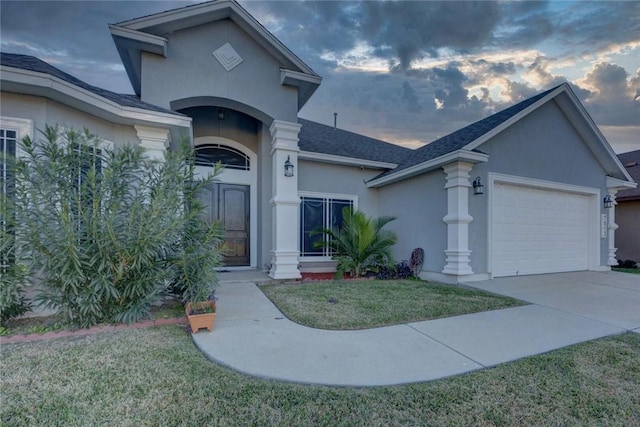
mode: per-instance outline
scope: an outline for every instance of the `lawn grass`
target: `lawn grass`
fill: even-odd
[[[75,426],[98,425],[123,426],[234,426],[238,425],[301,426],[389,426],[412,425],[473,426],[507,425],[611,425],[628,426],[640,424],[640,335],[630,333],[585,343],[485,370],[427,383],[377,388],[343,388],[293,384],[252,378],[212,363],[194,347],[188,334],[176,326],[164,326],[140,330],[128,330],[79,338],[66,338],[43,342],[4,345],[0,362],[2,403],[0,407],[0,426]]]
[[[433,319],[523,305],[521,301],[491,294],[478,290],[455,286],[438,284],[416,280],[386,281],[376,280],[364,281],[337,281],[289,284],[262,285],[261,289],[288,318],[303,325],[324,329],[360,329]]]
[[[636,274],[640,274],[640,268],[628,268],[612,267],[613,272],[614,271],[627,273]]]

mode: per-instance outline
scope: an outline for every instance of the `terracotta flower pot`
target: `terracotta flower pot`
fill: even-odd
[[[197,333],[201,328],[205,328],[209,331],[212,331],[214,326],[216,315],[216,306],[214,301],[204,301],[203,302],[187,303],[185,307],[185,312],[193,333]]]

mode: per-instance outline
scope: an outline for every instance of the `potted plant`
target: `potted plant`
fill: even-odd
[[[216,316],[216,310],[215,297],[212,293],[209,300],[192,302],[187,302],[185,306],[185,313],[189,323],[192,332],[197,333],[200,329],[205,328],[210,332],[214,328]]]

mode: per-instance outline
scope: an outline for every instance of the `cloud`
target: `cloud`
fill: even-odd
[[[417,112],[421,112],[423,109],[419,102],[419,99],[415,92],[408,81],[404,81],[402,88],[402,99],[405,103],[408,111]]]
[[[318,53],[330,51],[336,54],[346,53],[363,42],[372,47],[373,54],[390,61],[403,69],[409,68],[411,62],[424,56],[438,57],[440,48],[447,48],[456,51],[467,51],[481,46],[491,35],[500,18],[498,3],[481,1],[439,2],[420,1],[412,2],[376,2],[372,1],[354,2],[313,1],[293,2],[277,2],[243,3],[246,7],[260,15],[281,16],[276,25],[277,34],[302,49],[311,49]]]
[[[568,50],[577,50],[581,53],[590,54],[604,50],[611,46],[640,40],[640,1],[607,1],[605,2],[577,2],[568,4],[569,8],[565,15],[556,17],[554,27],[559,39],[563,40],[564,48]]]
[[[0,38],[3,51],[34,55],[89,83],[123,92],[132,92],[108,28],[108,23],[114,23],[190,4],[183,1],[165,1],[161,2],[145,1],[13,1],[1,0],[0,5]]]
[[[512,48],[517,47],[532,46],[547,39],[553,35],[554,27],[549,9],[549,2],[545,1],[523,1],[521,2],[505,2],[501,4],[502,10],[502,19],[494,37],[493,43],[500,46]]]
[[[524,79],[536,87],[548,88],[556,86],[566,82],[566,77],[554,75],[550,70],[551,66],[555,61],[541,55],[540,54],[527,69],[523,76]]]
[[[638,96],[640,76],[640,70],[634,76],[629,78],[628,72],[621,66],[605,62],[598,62],[583,77],[575,82],[579,87],[586,91],[584,102],[603,125],[640,125],[640,100]]]
[[[289,48],[323,77],[323,83],[301,113],[303,117],[329,124],[333,124],[333,112],[339,112],[338,126],[358,132],[415,146],[435,139],[514,103],[568,80],[598,125],[606,126],[610,135],[630,135],[615,132],[616,125],[638,130],[640,118],[640,68],[640,2],[531,2],[341,1],[244,1],[240,3]],[[3,51],[32,54],[92,84],[112,90],[131,93],[131,89],[106,24],[189,5],[192,1],[85,1],[81,2],[51,1],[36,2],[3,0],[0,4],[0,41]]]

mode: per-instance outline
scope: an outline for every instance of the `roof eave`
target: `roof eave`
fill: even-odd
[[[368,188],[377,188],[416,176],[430,172],[454,161],[466,161],[472,163],[480,163],[488,161],[489,155],[482,153],[461,149],[410,167],[397,172],[392,172],[388,175],[370,180],[366,184]]]
[[[524,109],[511,117],[481,136],[463,147],[463,149],[469,151],[477,149],[482,144],[500,133],[515,123],[531,113],[565,90],[565,86],[568,89],[568,85],[565,83]]]
[[[300,151],[298,155],[299,159],[319,162],[333,164],[371,168],[369,169],[388,170],[397,167],[397,164],[363,159],[349,157],[329,154],[306,151]]]
[[[287,69],[281,68],[281,84],[296,87],[298,94],[298,112],[303,107],[320,85],[322,80],[321,76],[303,73]]]
[[[638,184],[631,179],[629,180],[623,180],[609,176],[606,176],[606,184],[608,189],[614,189],[618,191],[628,189],[633,189],[637,188]]]
[[[633,183],[634,181],[620,161],[615,152],[591,117],[568,84],[563,92],[568,97],[557,97],[555,100],[558,105],[577,131],[580,134],[603,167],[609,176]]]
[[[141,57],[143,51],[166,57],[168,40],[166,38],[134,30],[117,25],[110,24],[109,28],[116,47],[126,71],[135,93],[140,97],[141,91]]]
[[[566,116],[572,125],[585,141],[607,173],[633,183],[633,180],[622,165],[614,151],[573,91],[568,83],[564,83],[548,94],[483,135],[465,146],[464,150],[473,150],[514,124],[553,99]],[[566,97],[559,96],[566,93]]]
[[[51,99],[73,108],[83,111],[110,122],[123,125],[144,124],[155,126],[162,125],[178,129],[191,129],[191,118],[183,115],[142,109],[134,107],[124,106],[90,91],[72,84],[49,74],[0,65],[0,73],[2,77],[2,87],[3,91],[43,97]]]

